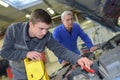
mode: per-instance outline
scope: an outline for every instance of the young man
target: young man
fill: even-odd
[[[94,48],[92,42],[86,33],[82,30],[78,24],[73,22],[73,13],[70,11],[64,11],[61,15],[61,19],[63,24],[61,24],[57,27],[54,29],[53,33],[53,37],[61,44],[68,49],[79,55],[80,55],[80,52],[77,47],[77,40],[79,36],[83,41],[84,41],[86,45],[90,50],[90,51],[94,51],[96,48],[95,46]],[[66,61],[59,58],[58,57],[59,62],[63,65],[69,64],[70,63]]]
[[[23,60],[26,58],[30,58],[32,60],[37,60],[41,59],[40,54],[44,51],[45,47],[47,47],[54,52],[55,55],[60,58],[70,62],[70,63],[75,64],[77,63],[78,64],[82,67],[85,65],[86,66],[89,68],[91,66],[92,62],[88,59],[84,57],[79,58],[81,57],[77,55],[76,55],[72,52],[66,49],[62,46],[53,38],[51,33],[47,30],[50,28],[51,18],[49,14],[45,11],[41,9],[35,9],[31,14],[31,16],[29,22],[22,22],[11,24],[8,28],[4,37],[4,42],[1,51],[1,57],[5,59],[9,60],[11,68],[12,68],[12,72],[14,76],[14,80],[27,80],[27,77],[25,71],[24,64]]]

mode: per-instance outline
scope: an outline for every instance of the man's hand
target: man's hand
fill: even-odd
[[[63,65],[61,66],[65,66],[65,65],[69,64],[69,62],[64,60],[63,60],[61,64]]]
[[[90,48],[90,52],[93,52],[97,49],[99,48],[96,46],[94,46]]]
[[[84,65],[85,66],[89,69],[90,69],[90,65],[91,66],[93,62],[87,58],[85,57],[80,58],[77,62],[79,66],[80,65],[83,70]]]
[[[37,60],[41,60],[41,57],[39,52],[35,51],[31,51],[27,53],[26,57],[34,61]]]

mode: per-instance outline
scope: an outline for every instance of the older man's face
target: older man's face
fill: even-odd
[[[62,21],[65,27],[70,28],[72,27],[73,23],[73,15],[64,15],[64,17]]]

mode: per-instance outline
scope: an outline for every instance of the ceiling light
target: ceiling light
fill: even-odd
[[[28,14],[25,15],[26,18],[30,18],[30,15]]]
[[[47,8],[47,9],[49,12],[49,13],[53,15],[54,13],[54,12],[51,8]]]
[[[35,5],[42,3],[42,0],[2,0],[5,2],[19,10],[22,10]]]
[[[118,24],[120,27],[120,15],[118,18]]]
[[[5,6],[3,7],[8,7],[10,6],[6,3],[0,0],[0,5]]]

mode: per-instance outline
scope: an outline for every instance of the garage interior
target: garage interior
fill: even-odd
[[[22,22],[27,21],[29,20],[30,14],[34,9],[40,8],[45,10],[50,14],[52,18],[52,22],[50,30],[50,32],[52,32],[54,28],[60,24],[61,24],[61,21],[60,16],[63,11],[67,10],[71,10],[74,14],[74,21],[79,24],[80,24],[81,28],[86,32],[91,39],[94,45],[98,45],[100,46],[104,43],[114,38],[114,36],[118,35],[120,30],[120,7],[120,3],[117,6],[119,7],[118,10],[119,13],[117,13],[118,16],[114,16],[115,14],[112,16],[106,16],[104,11],[107,1],[111,1],[109,0],[88,0],[90,1],[82,0],[0,0],[0,48],[2,47],[3,39],[5,32],[8,26],[13,23],[18,22]],[[62,67],[58,62],[57,59],[52,52],[47,49],[45,50],[47,54],[46,55],[47,60],[46,63],[46,67],[49,75],[56,71]],[[83,42],[79,37],[78,42],[78,47],[81,51],[82,46],[80,45],[84,43]],[[4,80],[8,80],[3,75],[0,79]],[[1,1],[7,4],[6,6],[2,5]],[[102,50],[101,49],[97,51],[98,55]],[[1,61],[2,59],[2,58],[0,59]],[[30,2],[32,3],[27,3]],[[13,2],[15,3],[12,3]],[[28,4],[25,4],[26,3]]]

